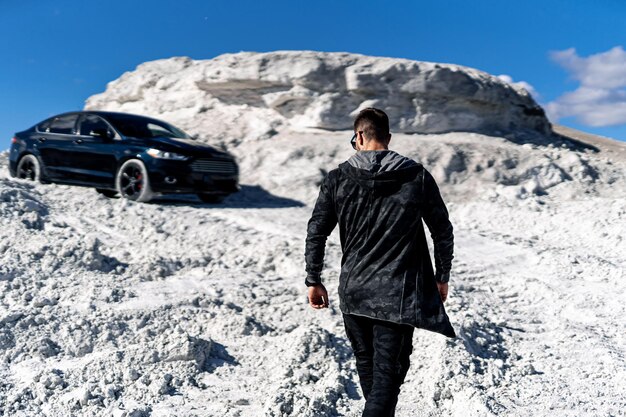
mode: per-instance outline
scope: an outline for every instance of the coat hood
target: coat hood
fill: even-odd
[[[390,150],[372,150],[370,151],[359,151],[348,159],[348,163],[353,166],[373,173],[391,171],[417,165],[417,162],[411,159],[401,155],[394,151]]]
[[[374,151],[359,151],[338,167],[349,176],[349,177],[363,187],[377,191],[389,191],[396,189],[404,183],[413,180],[422,167],[422,165],[411,159],[401,155],[391,150],[376,150]]]

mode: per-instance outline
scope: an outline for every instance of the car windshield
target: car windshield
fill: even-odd
[[[193,138],[183,131],[167,123],[153,119],[133,116],[109,115],[105,118],[123,135],[138,138],[150,138],[162,136],[176,138],[191,139]]]

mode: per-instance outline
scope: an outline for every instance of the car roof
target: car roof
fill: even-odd
[[[129,113],[121,112],[108,111],[96,110],[82,110],[80,111],[70,111],[58,114],[50,117],[44,120],[47,120],[63,116],[75,114],[79,115],[80,114],[92,114],[104,117],[111,116],[116,116],[133,117],[153,120],[163,122],[165,122],[160,120],[153,117],[148,116]]]

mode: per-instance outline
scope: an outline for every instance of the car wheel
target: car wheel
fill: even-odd
[[[224,195],[216,194],[198,193],[200,194],[197,194],[199,198],[202,202],[207,203],[215,204],[220,203],[224,200],[225,196]]]
[[[103,195],[109,198],[114,198],[119,193],[115,190],[105,189],[96,188],[96,190],[98,193]]]
[[[41,178],[41,166],[37,157],[31,154],[27,154],[22,157],[19,161],[17,167],[17,178],[40,182]]]
[[[134,159],[127,161],[120,167],[116,176],[116,189],[123,198],[139,202],[148,202],[153,196],[150,184],[148,172],[142,161]]]

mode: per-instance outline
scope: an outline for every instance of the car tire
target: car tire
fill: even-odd
[[[121,197],[134,201],[141,202],[147,202],[151,200],[153,195],[147,170],[143,162],[136,159],[132,159],[123,163],[118,170],[116,177],[116,188]]]
[[[115,190],[105,189],[96,188],[96,191],[100,194],[106,196],[104,197],[113,198],[117,197],[118,191]]]
[[[16,172],[16,177],[22,179],[38,182],[41,182],[41,165],[37,157],[31,154],[27,154],[22,156],[18,162]]]
[[[226,195],[216,194],[202,193],[198,193],[197,195],[200,200],[204,203],[215,204],[221,203],[224,199]]]

